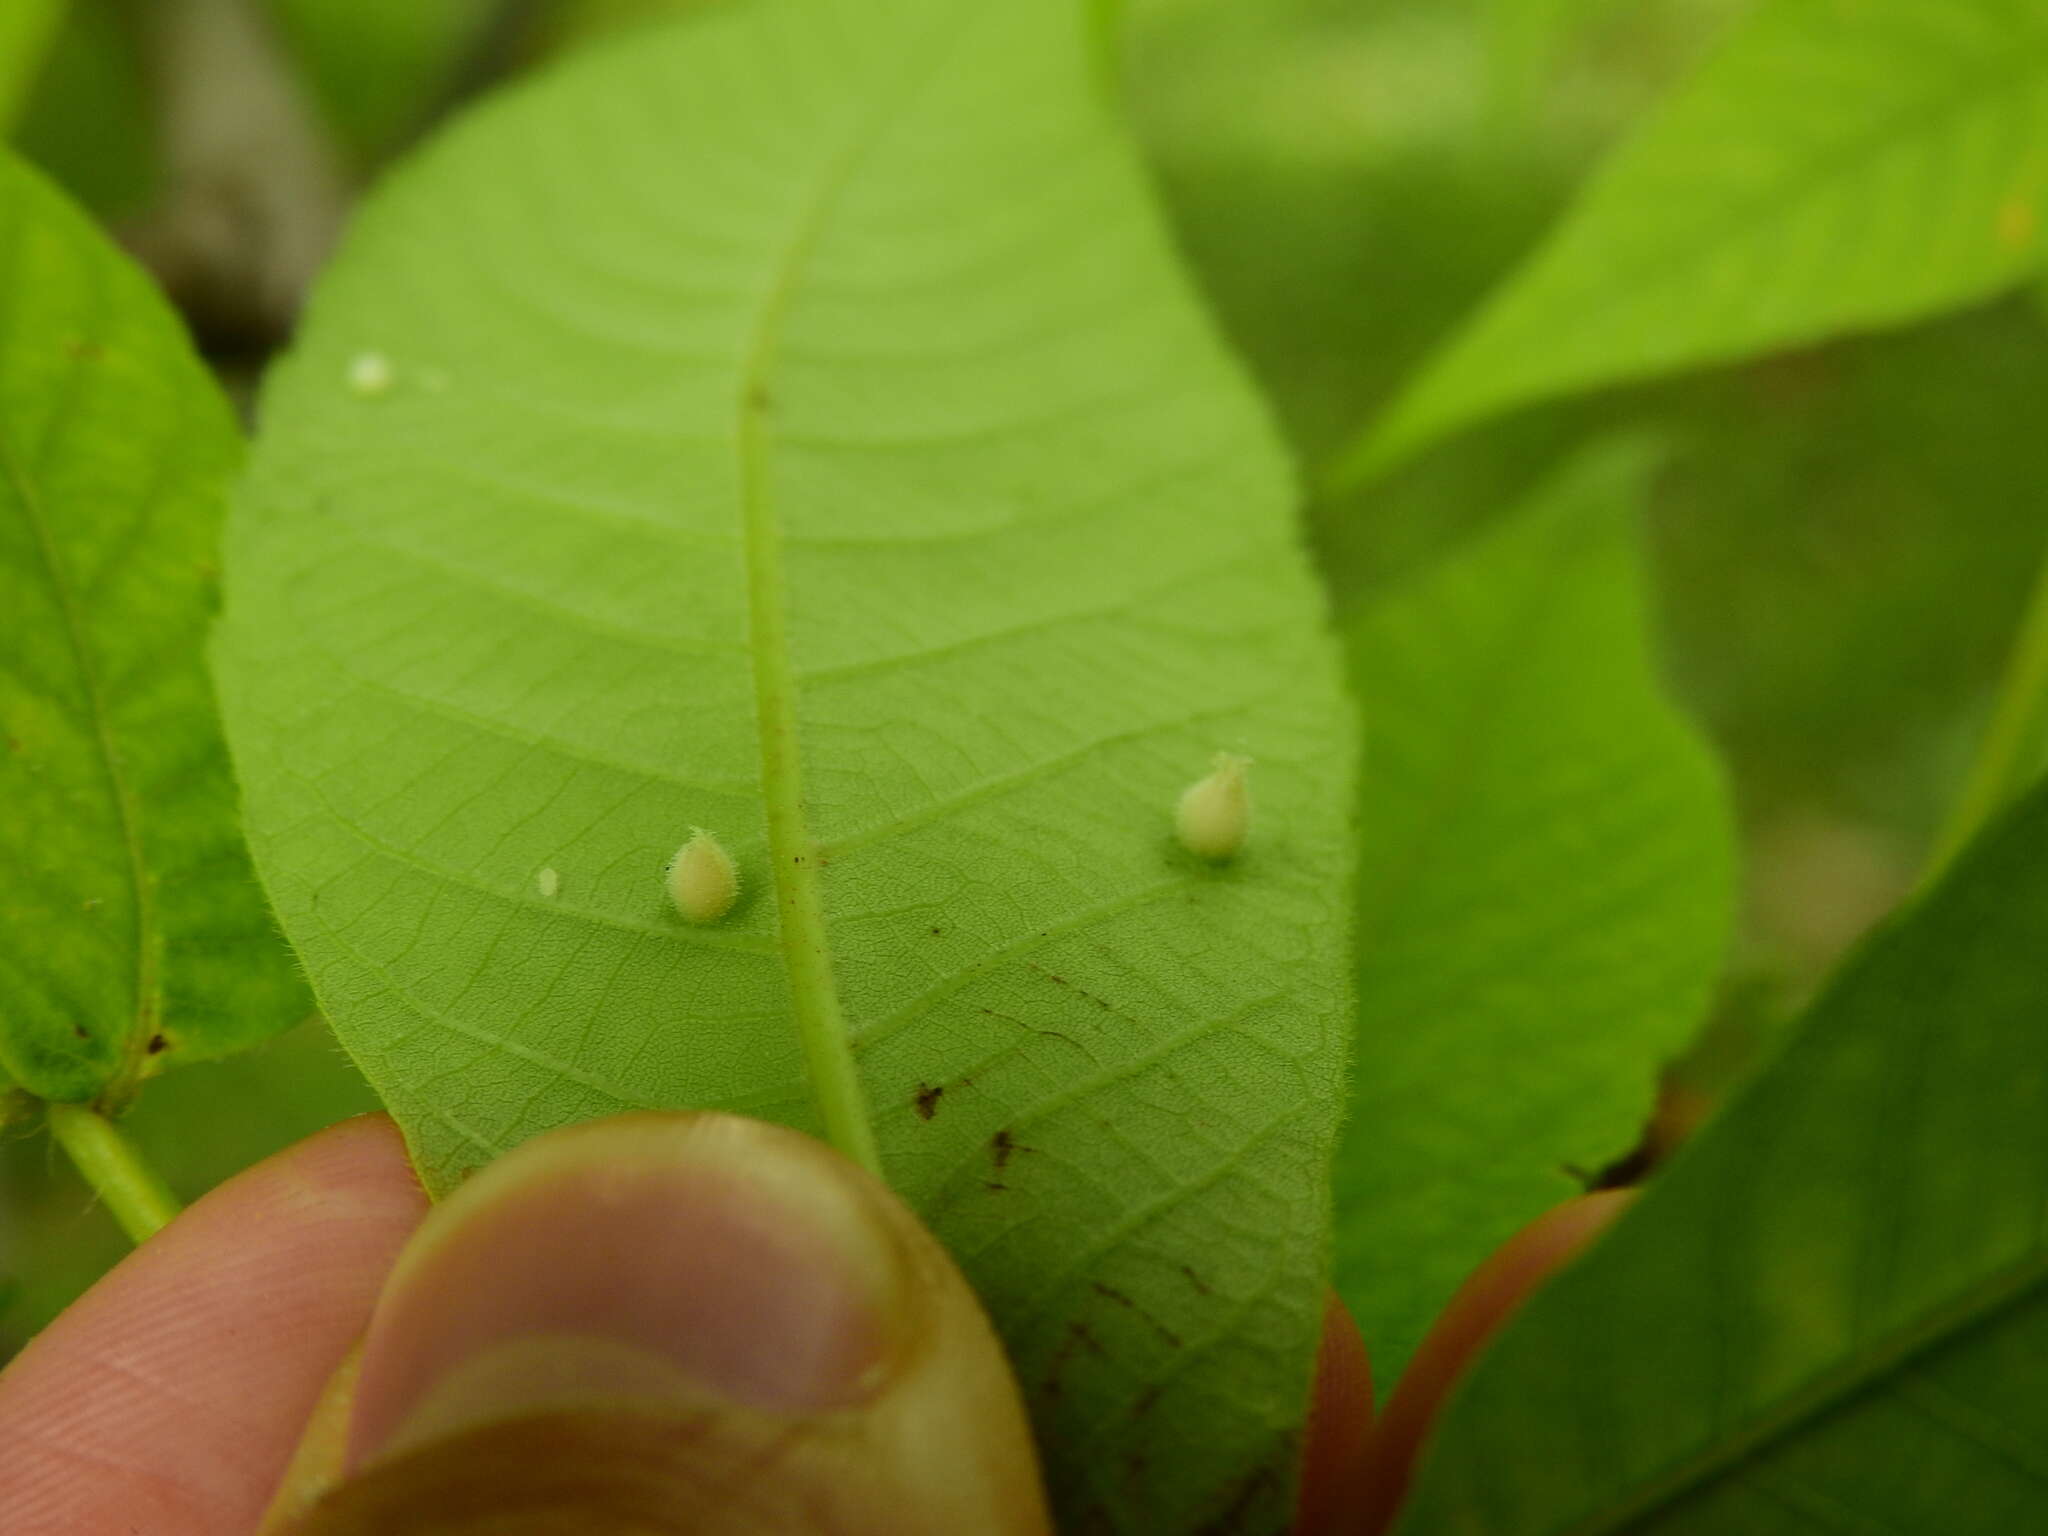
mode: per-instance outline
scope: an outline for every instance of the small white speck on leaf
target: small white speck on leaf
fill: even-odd
[[[536,879],[536,885],[540,895],[546,899],[556,898],[560,888],[560,876],[553,867],[539,869]]]
[[[394,373],[390,360],[383,354],[372,350],[357,354],[351,361],[347,373],[348,387],[359,397],[370,398],[384,394],[390,389],[394,380]]]
[[[1244,848],[1250,827],[1251,811],[1247,774],[1252,759],[1221,751],[1214,758],[1212,772],[1190,786],[1179,798],[1174,821],[1179,842],[1191,853],[1208,860],[1221,862],[1235,857]]]
[[[712,923],[725,916],[736,902],[740,889],[737,865],[714,836],[701,828],[692,828],[692,837],[681,846],[668,868],[666,878],[667,891],[680,916],[693,923]]]

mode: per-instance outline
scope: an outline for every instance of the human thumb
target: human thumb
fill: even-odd
[[[1039,1536],[1050,1530],[1016,1386],[974,1294],[939,1245],[881,1184],[816,1141],[757,1121],[703,1114],[622,1116],[541,1137],[484,1170],[431,1214],[392,1270],[366,1339],[346,1455],[350,1476],[297,1527],[302,1536],[657,1536],[661,1533],[956,1533]]]

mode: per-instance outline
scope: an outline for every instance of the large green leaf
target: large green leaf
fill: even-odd
[[[960,1254],[1009,1340],[1073,1530],[1272,1529],[1284,1509],[1324,1278],[1328,1162],[1348,1018],[1352,716],[1290,516],[1291,482],[1269,425],[1192,302],[1101,89],[1088,7],[1073,0],[752,0],[581,58],[455,130],[367,209],[265,398],[265,428],[231,538],[229,615],[218,658],[260,866],[336,1029],[401,1120],[433,1189],[549,1126],[638,1105],[716,1105],[879,1142],[881,1166]],[[1174,799],[1221,748],[1255,756],[1255,841],[1233,865],[1201,866],[1172,844]],[[663,864],[699,825],[739,861],[741,905],[713,926],[683,925],[663,894]]]
[[[1605,167],[1555,233],[1448,344],[1338,468],[1339,480],[1362,476],[1479,417],[1553,395],[1922,317],[2012,286],[2040,264],[2048,209],[2048,8],[2033,0],[1783,0],[1765,6]]]
[[[1634,1144],[1649,1114],[1658,1071],[1696,1028],[1722,959],[1732,914],[1732,825],[1718,771],[1663,695],[1650,652],[1638,518],[1649,455],[1628,444],[1584,456],[1497,529],[1363,611],[1351,628],[1352,669],[1367,715],[1360,884],[1358,1049],[1337,1177],[1338,1286],[1363,1328],[1379,1374],[1393,1375],[1466,1272],[1497,1244]]]
[[[1450,1409],[1401,1530],[1409,1535],[1635,1532],[1770,1535],[1816,1530],[1985,1536],[2048,1529],[2048,1397],[2039,1368],[2048,1348],[2048,1066],[2048,970],[2048,795],[2035,795],[1966,856],[1947,883],[1853,959],[1780,1058],[1676,1160],[1624,1222],[1587,1258],[1536,1297],[1490,1352]]]
[[[303,996],[249,871],[204,663],[203,640],[215,601],[216,541],[225,485],[239,458],[239,438],[227,405],[147,279],[38,175],[0,151],[0,615],[0,932],[0,1068],[18,1085],[46,1099],[119,1105],[145,1075],[175,1060],[219,1055],[251,1043],[303,1014]]]

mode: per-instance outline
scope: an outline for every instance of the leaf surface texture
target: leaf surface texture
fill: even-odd
[[[1062,1513],[1073,1530],[1272,1529],[1283,1521],[1320,1304],[1330,1148],[1347,1025],[1352,714],[1290,519],[1292,484],[1269,424],[1187,293],[1102,87],[1088,7],[1031,0],[755,0],[593,53],[459,126],[372,203],[265,397],[265,428],[236,521],[221,664],[261,869],[338,1032],[401,1120],[433,1189],[550,1126],[640,1106],[717,1106],[876,1143],[882,1168],[960,1255],[1006,1337],[1036,1414]],[[1220,749],[1254,756],[1259,820],[1245,857],[1213,869],[1176,850],[1172,806]],[[721,921],[685,925],[664,893],[663,865],[702,826],[737,862],[740,901]]]

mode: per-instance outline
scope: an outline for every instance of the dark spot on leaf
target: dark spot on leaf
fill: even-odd
[[[943,1086],[934,1086],[921,1083],[916,1091],[915,1100],[917,1112],[922,1119],[929,1121],[936,1115],[940,1100],[945,1090]]]
[[[1005,1183],[994,1181],[984,1181],[985,1189],[990,1192],[1008,1192],[1009,1186]]]
[[[930,930],[931,936],[942,936],[942,929],[938,926],[931,926]]]
[[[147,1053],[151,1055],[158,1054],[168,1048],[169,1042],[163,1034],[159,1033],[152,1035],[147,1044],[146,1049]]]
[[[1060,1031],[1030,1024],[1014,1016],[983,1005],[978,1011],[983,1015],[998,1018],[1038,1035],[1059,1039],[1085,1054],[1089,1054],[1070,1036]]]
[[[1016,1149],[1013,1137],[1007,1128],[996,1132],[991,1142],[992,1155],[996,1168],[1001,1169],[1006,1167]]]
[[[1182,1274],[1195,1289],[1199,1293],[1205,1296],[1212,1294],[1211,1287],[1194,1271],[1190,1265],[1184,1263],[1179,1266]]]
[[[1131,1418],[1141,1418],[1149,1414],[1156,1405],[1163,1392],[1163,1387],[1156,1383],[1146,1387],[1134,1402],[1130,1412]]]
[[[1078,1351],[1085,1350],[1099,1358],[1107,1358],[1100,1341],[1086,1323],[1077,1320],[1070,1323],[1053,1353],[1041,1383],[1041,1390],[1046,1396],[1058,1397],[1061,1393],[1063,1372]]]
[[[77,1039],[84,1040],[91,1038],[86,1027],[81,1024],[74,1022],[71,1027],[71,1031]]]
[[[1152,1327],[1171,1347],[1178,1348],[1182,1346],[1182,1341],[1176,1332],[1167,1327],[1125,1293],[1100,1281],[1092,1282],[1092,1289],[1100,1296],[1116,1305],[1133,1313]]]
[[[1635,1148],[1589,1177],[1575,1169],[1566,1169],[1591,1191],[1627,1188],[1641,1183],[1655,1170],[1665,1149],[1660,1145],[1655,1123]]]

